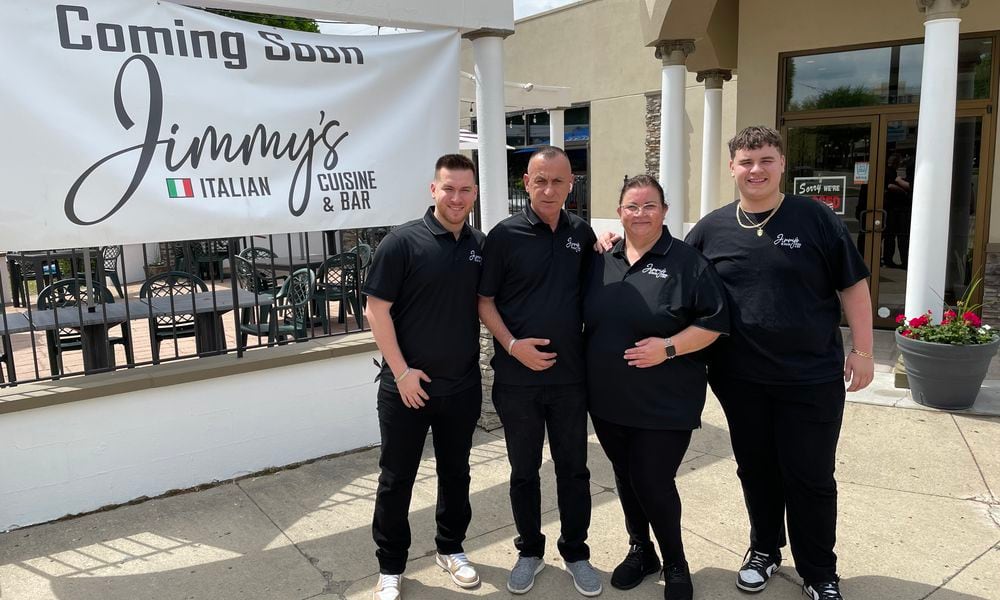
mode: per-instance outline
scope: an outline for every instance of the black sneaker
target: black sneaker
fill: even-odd
[[[693,596],[693,586],[688,566],[686,562],[668,564],[664,569],[664,577],[665,583],[664,596],[664,600],[692,600]]]
[[[612,586],[618,589],[625,590],[631,589],[639,585],[646,576],[659,572],[661,565],[659,558],[652,546],[644,548],[640,545],[632,544],[624,560],[614,569],[610,581]]]
[[[781,562],[780,552],[775,552],[771,554],[760,552],[751,548],[747,552],[744,557],[744,562],[738,573],[736,584],[737,588],[746,592],[755,593],[764,590],[770,577],[779,570]]]
[[[804,583],[802,588],[803,594],[812,600],[843,600],[839,587],[838,581],[829,581],[820,583],[808,584]]]

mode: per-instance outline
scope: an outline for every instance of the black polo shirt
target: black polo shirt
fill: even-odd
[[[647,337],[668,338],[691,326],[726,334],[729,330],[729,318],[724,286],[709,261],[688,244],[672,238],[665,225],[660,239],[640,260],[629,266],[623,239],[612,251],[595,257],[586,288],[584,307],[589,408],[592,414],[607,421],[635,428],[689,430],[699,427],[707,386],[706,351],[684,354],[649,368],[631,367],[623,357],[626,350]]]
[[[838,292],[866,278],[869,272],[844,223],[829,207],[810,198],[786,195],[778,211],[764,227],[764,235],[757,237],[755,229],[744,229],[737,221],[736,201],[704,216],[689,233],[687,240],[713,263],[728,291],[732,315],[731,335],[713,346],[710,374],[765,384],[803,385],[832,382],[843,378],[844,358],[840,329],[841,307]],[[770,213],[751,215],[758,223]]]
[[[546,350],[558,353],[555,365],[543,371],[535,372],[522,365],[494,340],[495,354],[492,362],[496,382],[509,385],[553,385],[581,383],[585,382],[582,332],[581,297],[582,279],[594,253],[595,236],[589,225],[577,216],[562,211],[555,231],[538,217],[529,205],[521,212],[502,221],[491,230],[483,247],[484,263],[479,295],[493,298],[506,326],[516,338],[545,338],[552,342]]]
[[[399,347],[409,367],[423,370],[433,381],[421,385],[430,396],[451,395],[480,384],[479,357],[479,330],[477,289],[482,268],[482,246],[485,235],[466,224],[457,239],[436,220],[433,205],[422,218],[401,225],[388,234],[377,248],[362,293],[393,303],[390,310]],[[381,389],[398,392],[392,372],[383,359],[381,374]]]

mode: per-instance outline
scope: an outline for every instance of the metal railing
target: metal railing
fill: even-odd
[[[580,217],[589,223],[591,214],[590,210],[589,181],[588,177],[584,175],[576,175],[574,179],[574,185],[566,200],[564,207],[567,211]],[[508,214],[513,215],[523,210],[529,204],[530,199],[523,187],[519,183],[508,187]],[[482,228],[480,206],[478,202],[470,218],[471,224],[478,229]]]
[[[248,350],[366,330],[362,289],[374,251],[390,228],[365,229],[152,243],[139,246],[9,252],[2,267],[8,270],[10,286],[0,283],[0,387],[133,368],[165,362],[230,353],[241,357]]]

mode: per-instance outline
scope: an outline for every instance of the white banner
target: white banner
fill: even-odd
[[[430,201],[428,188],[437,156],[457,150],[459,36],[454,30],[375,37],[331,36],[258,26],[178,5],[147,0],[4,0],[0,23],[0,173],[6,183],[0,199],[0,250],[20,250],[354,228],[394,224],[419,216]]]

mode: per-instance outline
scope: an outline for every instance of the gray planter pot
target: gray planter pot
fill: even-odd
[[[896,332],[896,341],[903,359],[913,399],[920,404],[935,408],[950,410],[968,409],[974,404],[992,359],[1000,345],[1000,338],[986,344],[962,346],[927,342],[909,339]]]

